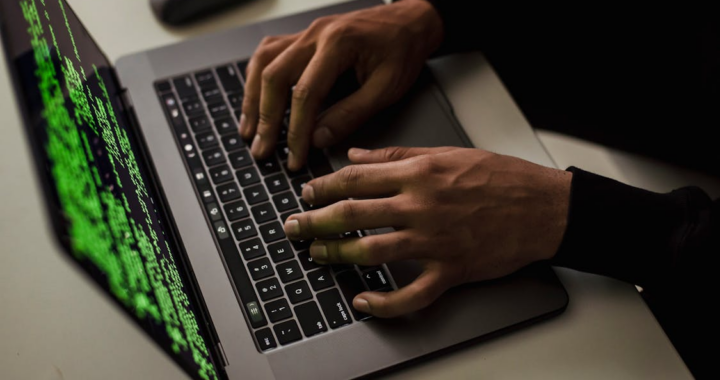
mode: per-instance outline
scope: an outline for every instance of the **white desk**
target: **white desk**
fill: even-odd
[[[0,370],[4,379],[185,379],[184,374],[71,265],[60,254],[50,238],[33,165],[12,97],[4,60],[0,60],[0,293]],[[568,270],[557,270],[571,297],[567,312],[553,319],[393,373],[389,377],[398,379],[465,378],[539,378],[558,379],[689,378],[690,374],[632,285]],[[121,55],[177,41],[190,36],[332,3],[338,0],[257,0],[237,10],[183,31],[165,29],[156,22],[145,0],[68,0],[112,61]],[[482,141],[494,150],[542,160],[543,156],[503,142],[502,133],[533,133],[512,104],[493,72],[486,66],[467,74],[467,80],[457,81],[449,97],[458,96],[470,86],[481,86],[488,96],[477,102],[488,110],[484,120],[470,120],[461,109],[456,109],[459,118],[475,142]],[[634,180],[660,188],[681,185],[682,173],[659,184],[622,170],[633,165],[627,160],[618,166],[612,159],[612,152],[592,146],[591,151],[605,160],[592,161],[590,169],[627,180]],[[551,149],[550,153],[561,167],[577,162],[587,150],[584,146],[551,134],[542,134],[543,140]],[[92,17],[109,11],[113,17]],[[658,172],[667,173],[664,168],[654,167]]]

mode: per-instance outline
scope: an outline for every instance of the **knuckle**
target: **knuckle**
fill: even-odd
[[[341,189],[347,191],[356,188],[360,175],[360,171],[356,165],[352,165],[344,168],[340,171],[340,179],[341,177],[340,185]]]
[[[384,158],[388,161],[394,161],[399,160],[403,158],[406,151],[406,149],[405,148],[394,146],[396,147],[389,147],[385,149],[384,154]]]
[[[292,94],[292,102],[294,107],[301,107],[307,103],[307,101],[311,99],[311,95],[312,93],[310,85],[298,83],[293,89]]]
[[[258,134],[268,134],[268,129],[272,126],[276,119],[275,115],[261,110],[258,115],[259,124],[263,127],[258,129]]]
[[[380,259],[382,248],[379,243],[377,239],[373,239],[372,237],[365,237],[361,238],[357,241],[358,259],[358,264],[363,265],[378,265],[382,263]]]
[[[262,83],[264,87],[270,87],[274,86],[277,82],[279,77],[278,72],[274,69],[267,67],[262,71],[261,75]]]
[[[358,211],[356,202],[351,201],[347,200],[343,200],[338,203],[338,207],[340,211],[342,220],[346,223],[352,222],[357,219],[357,215]]]
[[[271,44],[276,41],[279,40],[279,37],[275,36],[265,36],[261,41],[260,46],[263,46]]]
[[[424,155],[417,158],[414,163],[415,171],[415,176],[419,178],[427,178],[431,176],[437,172],[438,168],[437,164],[435,160],[432,156],[428,155]]]
[[[289,128],[287,132],[287,137],[289,149],[295,153],[297,153],[297,148],[305,148],[298,146],[303,140],[304,136],[299,132],[297,128]]]

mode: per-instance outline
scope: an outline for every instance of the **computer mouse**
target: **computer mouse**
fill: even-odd
[[[157,18],[163,22],[172,25],[181,25],[190,23],[233,6],[250,1],[248,0],[150,0],[151,6]]]

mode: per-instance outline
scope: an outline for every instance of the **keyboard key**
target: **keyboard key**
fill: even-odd
[[[297,208],[298,204],[294,196],[289,192],[284,193],[273,196],[273,201],[275,205],[279,212],[287,211],[288,210]]]
[[[208,104],[208,109],[211,116],[214,119],[229,115],[229,110],[227,104],[223,101],[219,101]]]
[[[258,161],[257,164],[260,171],[263,176],[267,176],[271,174],[279,172],[281,170],[279,165],[277,161],[273,158],[269,158],[269,159]]]
[[[281,128],[278,137],[278,142],[283,142],[287,141],[288,128],[287,127],[288,123],[286,122],[284,127]]]
[[[222,220],[222,213],[219,208],[219,206],[215,203],[210,203],[206,205],[206,210],[210,218],[213,222]]]
[[[195,96],[197,96],[197,91],[194,84],[192,80],[189,76],[184,76],[173,79],[173,83],[177,92],[181,99],[188,98]]]
[[[256,223],[261,224],[270,221],[275,220],[277,217],[275,211],[270,203],[265,203],[260,205],[259,205],[252,208],[253,217]]]
[[[193,178],[197,186],[198,185],[199,186],[208,184],[208,180],[207,176],[202,168],[198,168],[193,170]]]
[[[319,302],[329,326],[333,329],[352,323],[348,310],[337,289],[333,289],[317,294],[318,303]]]
[[[289,178],[295,178],[303,176],[308,176],[309,174],[308,170],[304,167],[299,169],[296,171],[292,171],[287,168],[287,166],[285,166],[286,173]]]
[[[247,71],[247,66],[249,62],[250,61],[242,61],[237,63],[238,68],[238,72],[241,77],[245,80]]]
[[[307,165],[310,171],[315,178],[321,177],[332,173],[333,171],[332,167],[329,162],[322,150],[315,149],[311,149],[308,155],[308,163]]]
[[[204,113],[204,108],[202,103],[199,99],[195,98],[191,98],[183,102],[182,106],[185,113],[187,117],[191,117],[200,115]]]
[[[334,273],[338,273],[346,271],[353,270],[354,272],[354,265],[346,264],[333,264],[330,266]]]
[[[285,291],[292,304],[296,304],[306,300],[312,298],[312,295],[306,281],[303,280],[298,282],[285,286]]]
[[[274,323],[292,317],[292,312],[288,303],[286,299],[280,299],[266,304],[265,309],[269,319]]]
[[[250,215],[249,214],[247,207],[244,202],[241,200],[224,206],[225,213],[227,217],[230,221],[233,221],[245,218]]]
[[[254,167],[250,167],[237,171],[236,174],[241,186],[245,187],[256,183],[260,181],[260,178],[257,171]]]
[[[238,129],[237,125],[233,119],[229,117],[222,117],[215,120],[214,124],[217,131],[220,135],[238,134]]]
[[[208,166],[214,166],[226,162],[225,157],[221,150],[216,148],[214,149],[203,151],[202,155],[205,163]]]
[[[251,327],[256,328],[267,325],[267,322],[257,301],[247,302],[246,305],[247,311],[251,321]],[[250,287],[250,292],[254,297],[254,293]],[[249,283],[249,279],[247,282]]]
[[[278,274],[280,278],[283,283],[288,283],[298,279],[302,278],[302,272],[299,265],[298,265],[297,261],[294,260],[286,262],[277,265],[276,267]]]
[[[266,244],[276,241],[280,239],[284,239],[285,237],[283,226],[278,222],[273,222],[260,227],[261,234]]]
[[[358,274],[354,271],[346,271],[337,275],[336,276],[336,280],[342,293],[349,305],[352,305],[353,298],[366,290]],[[350,309],[356,320],[361,320],[369,317],[370,316],[357,310],[351,306]]]
[[[245,147],[246,146],[243,140],[238,134],[233,134],[235,135],[230,135],[222,137],[223,146],[227,152],[231,152]]]
[[[226,239],[230,236],[228,232],[227,227],[224,221],[218,221],[213,224],[213,226],[217,235],[218,239],[222,239],[220,240]]]
[[[389,279],[386,273],[382,267],[377,267],[363,273],[363,279],[371,291],[391,290],[391,285]]]
[[[243,240],[248,238],[257,236],[257,232],[253,223],[249,218],[244,220],[233,224],[231,226],[236,239],[237,240]]]
[[[296,251],[298,252],[306,250],[308,250],[311,244],[312,244],[312,240],[292,240],[291,243]]]
[[[231,169],[226,165],[222,165],[209,170],[210,176],[214,184],[218,184],[229,181],[233,179],[233,175]]]
[[[255,261],[248,263],[249,272],[254,280],[258,280],[274,275],[274,271],[270,262],[267,258],[262,258]]]
[[[304,270],[309,271],[321,267],[316,263],[315,263],[313,259],[310,255],[308,251],[303,251],[298,254],[298,257]]]
[[[272,278],[267,280],[256,283],[256,288],[260,297],[264,301],[268,301],[282,296],[283,292],[279,283],[276,278]]]
[[[216,68],[217,74],[220,81],[224,89],[228,92],[235,92],[241,90],[242,88],[241,84],[238,78],[237,72],[234,65],[224,65]]]
[[[302,190],[307,183],[311,181],[311,178],[308,176],[302,176],[297,178],[296,178],[291,181],[293,189],[298,197],[302,196]]]
[[[199,187],[198,185],[198,190],[202,199],[204,203],[208,203],[215,202],[215,198],[213,193],[211,189],[208,185],[200,185]]]
[[[230,104],[230,107],[234,109],[238,109],[242,108],[243,98],[243,94],[240,92],[236,93],[231,93],[226,96],[228,96],[228,100]]]
[[[240,169],[252,165],[253,162],[249,152],[246,148],[242,150],[237,152],[232,153],[228,156],[231,164],[235,169]]]
[[[194,118],[189,119],[190,126],[192,130],[196,133],[204,131],[210,128],[210,124],[208,119],[206,116],[202,115],[203,116],[192,117]]]
[[[198,142],[199,148],[203,150],[217,146],[218,142],[217,138],[213,132],[209,131],[210,132],[201,133],[195,136]]]
[[[299,203],[304,211],[310,211],[316,209],[316,208],[311,206],[301,198],[300,197]]]
[[[294,320],[290,320],[273,326],[273,330],[274,330],[280,344],[284,345],[303,339],[297,324]]]
[[[335,283],[330,272],[327,268],[320,268],[320,269],[309,272],[307,276],[311,286],[315,291],[319,291],[325,289],[329,287],[334,286]]]
[[[277,345],[270,328],[265,328],[255,332],[256,338],[261,350],[264,351],[277,347]]]
[[[222,99],[222,93],[220,89],[216,87],[217,88],[212,88],[200,90],[205,101],[209,103],[214,102],[221,101]]]
[[[287,143],[283,142],[284,143],[278,143],[276,149],[276,150],[281,161],[286,161],[288,160],[289,150]]]
[[[224,203],[237,199],[241,197],[241,193],[236,183],[232,182],[224,185],[218,186],[217,189],[218,195],[221,201]]]
[[[261,256],[265,256],[265,250],[259,238],[255,238],[243,242],[239,244],[239,247],[244,259],[248,261]]]
[[[245,199],[247,200],[248,204],[252,205],[260,203],[268,200],[267,194],[265,190],[261,185],[251,187],[244,189]]]
[[[271,259],[272,257],[273,262],[277,263],[288,259],[293,258],[293,252],[287,240],[279,242],[268,245],[268,249]]]
[[[294,309],[296,315],[305,336],[308,337],[327,331],[325,323],[316,303],[313,301],[302,305],[296,306]]]
[[[169,93],[162,96],[162,103],[168,115],[171,119],[171,123],[176,130],[181,129],[181,130],[186,128],[184,119],[181,114],[179,107],[174,94]],[[185,137],[181,133],[179,137],[180,140],[183,141]],[[184,134],[187,136],[187,133]]]
[[[270,177],[265,178],[265,183],[269,190],[271,194],[274,194],[284,190],[288,189],[288,184],[287,180],[281,172],[280,174],[274,175]]]
[[[209,69],[205,71],[199,72],[195,74],[195,78],[198,84],[202,89],[211,88],[216,88],[217,86],[214,75]]]
[[[288,218],[292,215],[299,213],[300,213],[300,210],[295,209],[297,210],[292,210],[288,212],[286,212],[280,215],[281,221],[284,224]]]
[[[171,91],[171,86],[169,82],[167,81],[161,81],[155,83],[155,87],[158,92],[167,92]]]

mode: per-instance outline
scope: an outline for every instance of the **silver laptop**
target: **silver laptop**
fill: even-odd
[[[365,290],[390,291],[411,282],[418,274],[419,266],[412,261],[371,267],[349,265],[319,266],[308,257],[309,241],[291,242],[283,234],[282,224],[287,215],[309,209],[299,196],[303,183],[346,166],[346,145],[312,153],[307,167],[299,172],[286,171],[287,146],[281,142],[272,158],[259,162],[252,159],[245,142],[238,136],[236,120],[243,96],[244,66],[263,36],[298,32],[318,17],[381,4],[379,0],[359,0],[244,27],[121,58],[113,67],[64,0],[0,0],[3,44],[39,176],[43,183],[49,222],[66,254],[193,379],[345,379],[380,373],[421,358],[453,349],[562,312],[568,303],[567,294],[550,267],[538,263],[500,280],[454,287],[424,311],[386,321],[354,311],[351,298]],[[388,146],[472,146],[431,74],[426,70],[405,100],[378,115],[347,141],[350,145],[368,148]],[[348,231],[341,238],[385,231]],[[340,83],[337,95],[349,90]]]

